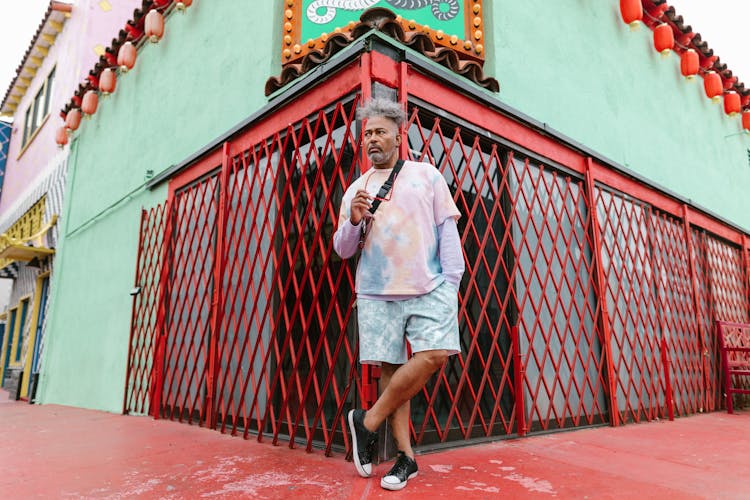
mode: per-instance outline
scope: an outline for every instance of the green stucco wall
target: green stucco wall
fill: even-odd
[[[679,58],[675,53],[665,59],[653,49],[652,31],[644,26],[633,32],[621,21],[618,0],[577,0],[558,2],[543,0],[495,0],[487,3],[486,13],[492,27],[488,44],[494,45],[487,71],[499,80],[501,100],[614,161],[745,229],[750,231],[750,165],[748,161],[749,137],[742,132],[740,117],[726,117],[722,103],[713,104],[705,96],[701,77],[687,83],[680,73]],[[686,20],[698,30],[700,20]]]
[[[119,79],[116,94],[100,100],[99,112],[84,123],[72,145],[66,204],[52,285],[46,344],[39,389],[41,402],[121,411],[132,300],[128,292],[133,286],[141,206],[152,207],[166,198],[165,186],[153,192],[143,189],[147,170],[157,174],[184,159],[267,103],[262,91],[267,78],[280,72],[279,56],[282,1],[223,0],[219,2],[197,2],[183,15],[175,14],[168,19],[164,41],[141,49],[135,69]],[[633,171],[743,227],[750,228],[750,213],[744,192],[750,187],[750,169],[747,158],[750,141],[740,130],[739,118],[729,119],[703,96],[701,79],[687,84],[680,75],[678,57],[662,58],[652,50],[650,29],[632,32],[619,20],[618,1],[485,0],[488,57],[486,72],[501,81],[499,99]]]
[[[101,98],[98,111],[90,120],[85,120],[71,146],[65,208],[52,285],[39,394],[41,403],[57,403],[117,412],[122,409],[132,298],[128,293],[133,288],[141,206],[151,207],[166,199],[166,186],[152,192],[143,189],[148,169],[156,174],[181,161],[267,103],[263,91],[266,78],[279,72],[280,19],[279,2],[248,2],[244,0],[223,0],[219,2],[197,2],[183,15],[176,13],[168,18],[163,41],[140,49],[135,68],[120,78],[115,94]]]

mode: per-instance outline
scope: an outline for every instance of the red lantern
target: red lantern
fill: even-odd
[[[744,111],[742,114],[742,125],[746,132],[750,132],[750,110],[748,111]]]
[[[733,91],[728,91],[724,96],[724,108],[726,115],[733,116],[741,112],[741,103],[739,94]]]
[[[56,130],[55,138],[56,142],[60,148],[64,147],[68,142],[68,138],[66,129],[63,125]]]
[[[712,99],[714,102],[718,102],[723,91],[723,87],[722,83],[721,78],[718,73],[712,71],[708,71],[704,76],[704,89],[706,94],[708,98]]]
[[[65,125],[69,130],[75,131],[79,127],[82,115],[80,109],[74,108],[68,111],[67,115],[65,119]]]
[[[653,36],[655,49],[664,56],[668,55],[671,51],[673,49],[675,40],[672,28],[666,23],[662,23],[654,28]]]
[[[145,34],[152,43],[157,43],[162,38],[164,31],[164,19],[161,13],[154,9],[146,15],[145,22]]]
[[[118,52],[117,64],[120,68],[120,70],[124,73],[133,68],[136,60],[137,52],[135,46],[130,42],[125,42],[120,48]]]
[[[181,0],[176,3],[176,9],[182,12],[184,12],[184,10],[192,5],[192,0]]]
[[[116,85],[116,76],[114,71],[109,68],[105,68],[101,73],[99,79],[99,89],[105,96],[115,91]]]
[[[641,0],[620,0],[620,10],[622,18],[625,23],[630,25],[631,29],[636,29],[640,24],[643,18],[643,10]]]
[[[688,79],[693,79],[698,72],[699,66],[699,57],[697,53],[694,49],[688,49],[681,55],[681,71],[682,75]]]
[[[91,115],[95,113],[98,105],[98,94],[93,90],[88,90],[84,95],[81,107],[82,112],[87,115]]]

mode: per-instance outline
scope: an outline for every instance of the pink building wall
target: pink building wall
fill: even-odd
[[[73,3],[72,12],[37,72],[19,105],[13,118],[13,131],[10,144],[4,184],[0,198],[0,219],[18,202],[24,198],[24,193],[57,164],[60,152],[55,141],[55,131],[63,123],[59,112],[99,58],[95,46],[107,47],[128,19],[132,18],[134,9],[141,6],[142,0],[77,0]],[[56,69],[49,114],[33,139],[21,155],[25,113],[54,66]],[[4,91],[11,82],[0,82],[0,87]],[[34,33],[27,33],[30,42]]]

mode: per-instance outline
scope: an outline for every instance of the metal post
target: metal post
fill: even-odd
[[[674,407],[673,392],[671,384],[671,365],[666,338],[661,338],[661,355],[665,384],[665,396],[669,420],[674,421]]]
[[[702,372],[701,381],[702,402],[698,412],[703,412],[704,408],[708,408],[708,399],[707,386],[708,370],[706,357],[708,356],[704,341],[705,335],[704,327],[699,315],[700,311],[700,306],[698,280],[695,268],[696,255],[692,240],[690,228],[690,214],[687,205],[682,205],[683,222],[688,253],[688,262],[692,286],[692,298],[694,309],[694,315],[697,319],[698,331],[698,341],[697,345],[701,358],[701,368]]]
[[[223,309],[222,292],[223,288],[222,280],[224,267],[225,253],[224,237],[226,230],[227,208],[226,197],[227,199],[228,172],[231,162],[230,144],[227,140],[223,145],[222,152],[222,166],[219,179],[218,206],[218,224],[216,229],[217,233],[213,271],[213,291],[211,305],[211,323],[209,335],[208,369],[206,382],[207,390],[204,411],[204,419],[208,428],[215,428],[216,424],[215,394],[218,369],[218,337],[221,324]]]
[[[511,338],[513,354],[514,390],[514,395],[517,424],[517,432],[520,437],[526,436],[527,431],[526,422],[524,394],[523,387],[524,387],[525,369],[521,360],[520,347],[520,337],[518,325],[516,324],[511,329]]]
[[[612,356],[611,343],[611,335],[609,315],[606,301],[607,287],[601,260],[602,244],[596,208],[595,189],[595,183],[592,158],[587,157],[585,164],[585,184],[590,216],[590,225],[589,230],[593,240],[593,259],[596,272],[596,285],[600,304],[599,308],[601,312],[599,322],[602,333],[602,345],[605,355],[607,384],[610,407],[610,426],[620,426],[620,418],[616,392],[616,381]]]
[[[156,419],[160,418],[161,402],[164,379],[164,367],[166,343],[166,317],[168,310],[167,302],[169,298],[171,264],[170,260],[172,243],[173,215],[172,211],[174,198],[171,193],[165,205],[164,216],[166,220],[164,236],[162,242],[162,251],[161,270],[159,280],[159,295],[155,333],[155,345],[150,390],[151,394],[150,413]]]

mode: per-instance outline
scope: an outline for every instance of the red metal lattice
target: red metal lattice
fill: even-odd
[[[620,422],[648,420],[664,416],[665,401],[660,354],[660,332],[657,317],[658,302],[655,284],[654,261],[651,249],[651,212],[648,206],[616,193],[597,188],[595,194],[597,214],[602,244],[601,252],[602,264],[606,282],[602,299],[607,301],[611,333],[611,350],[616,392],[616,401]]]
[[[705,410],[710,411],[721,408],[724,403],[721,391],[722,379],[718,341],[714,327],[715,321],[724,321],[742,323],[748,322],[749,306],[743,284],[745,280],[743,271],[744,265],[741,249],[706,232],[694,227],[691,232],[695,256],[694,264],[696,268],[697,284],[697,295],[701,310],[700,318],[703,335],[704,373],[706,395]]]
[[[720,353],[720,366],[722,377],[721,388],[728,413],[733,413],[735,395],[746,398],[750,393],[750,324],[744,323],[717,321],[716,330]]]
[[[354,403],[352,386],[356,365],[356,336],[352,321],[353,263],[342,262],[332,250],[332,237],[342,194],[359,170],[353,113],[357,100],[345,104],[339,103],[330,111],[317,114],[273,135],[252,148],[233,155],[227,178],[227,206],[223,280],[222,317],[220,321],[217,412],[222,431],[257,431],[259,439],[268,433],[275,444],[282,435],[292,444],[298,436],[310,449],[313,442],[342,443],[345,407]]]
[[[137,262],[132,314],[131,333],[129,347],[124,406],[123,413],[148,414],[150,410],[149,390],[152,386],[153,371],[152,369],[156,331],[159,291],[159,281],[162,262],[165,227],[165,205],[143,211],[141,216],[140,237]]]
[[[464,282],[461,288],[459,319],[462,350],[460,355],[451,358],[444,368],[415,398],[412,405],[413,439],[418,443],[442,442],[513,433],[515,425],[511,329],[513,324],[507,297],[509,272],[502,257],[511,244],[503,238],[504,224],[500,201],[503,172],[502,149],[472,133],[413,107],[408,130],[408,145],[413,159],[432,162],[441,171],[455,194],[457,205],[462,214],[459,224],[467,265]]]
[[[667,396],[673,399],[677,415],[689,415],[702,410],[704,397],[703,376],[703,354],[701,350],[700,331],[693,296],[689,247],[683,222],[666,214],[653,210],[649,219],[649,230],[653,267],[655,274],[656,312],[657,322],[661,335],[665,358],[669,365],[661,367],[662,371],[667,371],[672,383]]]
[[[206,403],[206,383],[209,343],[211,339],[210,324],[211,301],[214,286],[213,273],[215,242],[217,235],[218,176],[214,174],[199,180],[192,186],[176,194],[171,215],[171,232],[168,236],[170,270],[165,287],[167,312],[165,316],[163,332],[164,358],[157,361],[163,373],[163,389],[160,402],[162,415],[167,418],[199,423],[204,421],[210,408]]]
[[[719,383],[711,324],[721,314],[737,320],[748,311],[748,256],[731,244],[700,231],[686,206],[681,213],[656,208],[657,193],[644,188],[627,197],[606,182],[625,183],[576,153],[551,154],[550,139],[508,129],[523,147],[407,94],[407,78],[421,78],[402,68],[381,81],[400,75],[401,102],[410,101],[406,144],[410,158],[431,162],[445,175],[463,215],[459,223],[467,266],[460,293],[459,318],[462,352],[451,359],[412,402],[412,437],[418,446],[572,427],[645,420],[714,408]],[[272,118],[249,126],[193,167],[196,179],[174,186],[164,220],[155,226],[167,244],[160,249],[144,222],[141,243],[155,263],[139,265],[139,283],[145,273],[161,284],[134,302],[133,339],[145,338],[140,324],[152,325],[160,335],[145,348],[131,339],[130,368],[144,383],[128,386],[127,400],[144,401],[145,382],[150,382],[151,407],[141,402],[140,411],[196,423],[229,433],[326,448],[348,449],[344,415],[349,406],[366,406],[372,398],[371,371],[358,368],[355,314],[351,308],[355,261],[342,262],[332,250],[332,237],[342,192],[364,168],[354,111],[360,98],[350,81],[341,87],[333,80],[324,100],[308,93]],[[369,95],[370,75],[384,61],[362,65],[362,94]],[[448,102],[451,91],[444,89],[432,97]],[[141,357],[154,353],[152,373]],[[484,115],[475,119],[491,126]]]
[[[529,423],[532,429],[545,430],[603,423],[607,421],[605,354],[602,344],[603,335],[597,322],[598,307],[589,208],[583,181],[528,159],[514,158],[509,176],[512,188],[513,232],[517,270],[516,293],[520,313],[521,349],[525,354],[525,382],[528,392]]]

